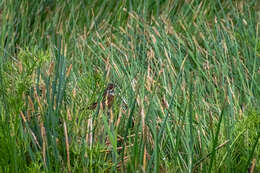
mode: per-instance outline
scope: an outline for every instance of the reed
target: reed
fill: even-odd
[[[260,79],[259,2],[255,0],[245,1],[217,1],[213,0],[203,1],[192,0],[188,1],[143,1],[111,1],[107,0],[85,1],[77,0],[68,3],[67,1],[3,0],[0,4],[0,146],[0,172],[182,172],[260,172],[260,149],[259,145],[260,131]],[[103,97],[109,83],[115,84],[113,103],[107,107]],[[88,109],[94,102],[96,107]]]

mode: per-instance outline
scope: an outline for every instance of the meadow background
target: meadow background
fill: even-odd
[[[260,42],[259,38],[260,2],[256,0],[210,0],[206,1],[192,0],[122,0],[118,1],[104,0],[76,0],[72,1],[52,0],[1,0],[0,6],[0,172],[177,172],[235,172],[260,172]],[[111,110],[102,109],[88,110],[87,107],[96,100],[101,100],[103,90],[109,82],[117,85],[115,102]]]

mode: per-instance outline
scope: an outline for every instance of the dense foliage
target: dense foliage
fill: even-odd
[[[47,0],[2,0],[0,6],[0,172],[167,172],[260,172],[260,61],[260,41],[259,37],[260,3],[256,0],[245,1],[241,0],[232,1],[212,0],[205,1],[193,0],[141,0],[137,1],[127,0],[116,1],[106,0],[79,0],[69,1]],[[111,108],[103,108],[101,103],[93,110],[87,109],[92,103],[101,101],[103,92],[109,82],[116,85],[114,102]]]

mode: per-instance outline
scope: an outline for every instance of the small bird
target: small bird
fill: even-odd
[[[115,92],[114,94],[114,89],[116,86],[115,84],[111,83],[109,83],[104,91],[102,98],[101,108],[105,109],[103,108],[107,107],[109,110],[112,106],[114,101]],[[96,108],[98,104],[98,102],[96,102],[92,104],[87,108],[91,110],[92,110]]]

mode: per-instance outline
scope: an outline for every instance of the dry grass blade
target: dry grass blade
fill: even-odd
[[[28,132],[29,130],[32,136],[34,141],[39,148],[40,148],[40,145],[35,135],[31,129],[28,129]],[[20,112],[20,116],[21,116],[23,121],[25,122],[23,123],[27,123],[27,121],[23,113],[24,112]]]
[[[72,69],[72,65],[71,63],[67,70],[66,74],[66,78],[69,76]]]
[[[46,167],[46,148],[47,144],[46,137],[46,133],[45,128],[43,123],[40,119],[40,117],[38,117],[38,119],[40,123],[40,127],[42,140],[42,155],[44,164]]]
[[[68,172],[70,173],[71,172],[70,159],[69,143],[67,128],[65,120],[63,124],[64,126],[64,133],[65,137],[66,147],[67,160],[67,164]]]
[[[254,170],[256,165],[256,161],[255,157],[252,161],[251,167],[250,167],[248,172],[250,173],[254,173]]]
[[[142,130],[144,143],[144,147],[143,162],[143,168],[144,172],[146,170],[147,160],[146,155],[147,157],[146,142],[147,132],[147,128],[145,124],[145,114],[143,105],[142,104],[141,111],[141,116],[142,126]]]
[[[54,61],[52,62],[51,63],[48,70],[47,74],[49,77],[52,73],[54,69],[54,65],[55,65]]]
[[[67,116],[68,120],[72,121],[72,118],[69,108],[67,110]]]
[[[90,148],[92,147],[93,139],[93,122],[92,118],[89,118],[88,123],[88,131],[86,137],[86,143],[89,144]]]

